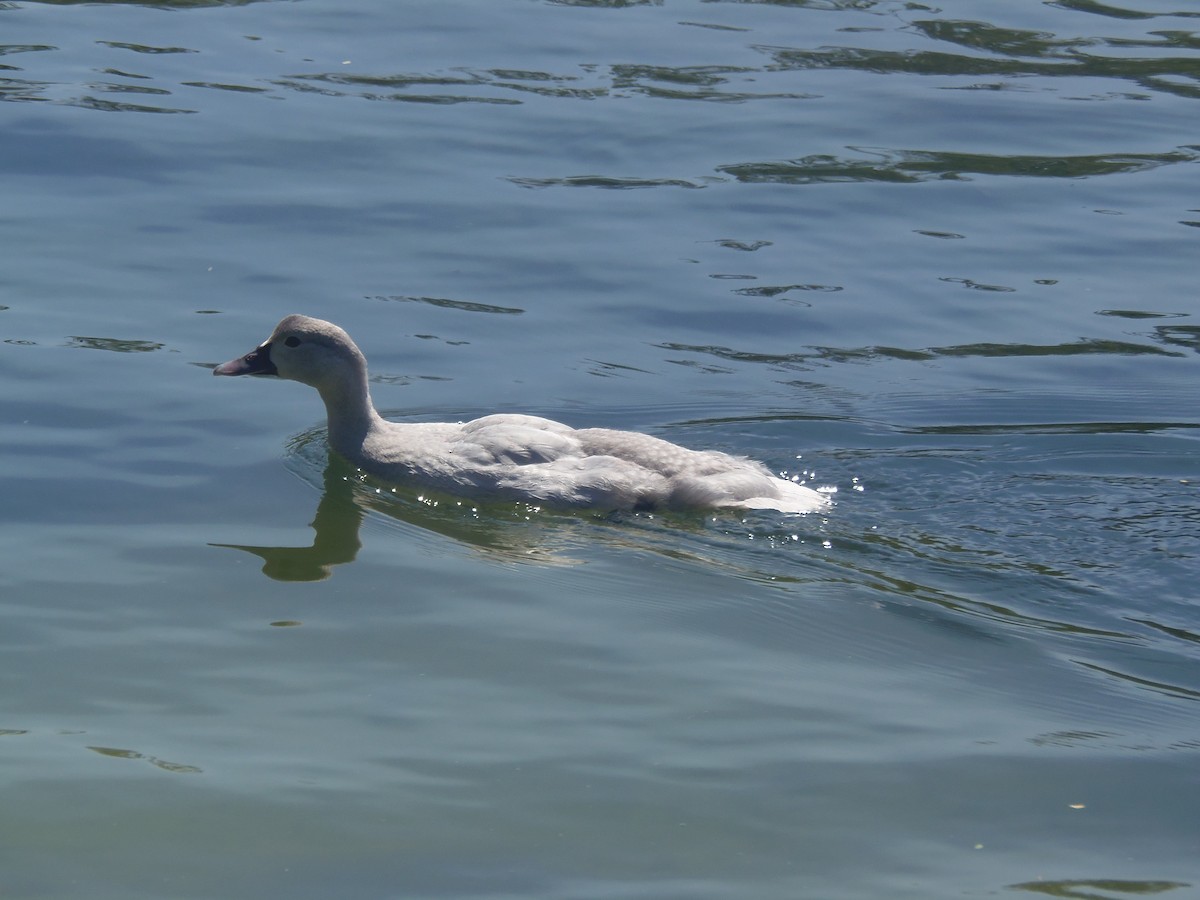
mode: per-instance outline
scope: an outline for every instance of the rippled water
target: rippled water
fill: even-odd
[[[118,898],[411,897],[972,897],[1014,892],[1100,898],[1196,893],[1200,795],[1197,447],[1200,11],[1141,2],[584,2],[202,2],[0,3],[0,375],[0,469],[1,896]],[[368,352],[376,402],[395,419],[459,419],[503,409],[647,431],[693,446],[744,453],[837,490],[828,516],[585,515],[439,496],[371,481],[326,453],[318,399],[298,384],[209,378],[212,365],[250,349],[291,311],[337,320]]]

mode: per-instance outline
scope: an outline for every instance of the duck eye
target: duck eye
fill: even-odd
[[[284,343],[287,347],[292,348],[299,346],[301,342],[296,336],[290,336],[285,339]]]

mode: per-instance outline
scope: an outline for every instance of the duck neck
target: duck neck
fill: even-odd
[[[369,392],[366,373],[362,372],[360,379],[335,385],[328,385],[320,390],[327,412],[329,443],[334,450],[351,461],[357,461],[361,458],[363,445],[368,435],[382,420],[375,409]]]

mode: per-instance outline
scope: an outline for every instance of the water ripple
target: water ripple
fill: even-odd
[[[1069,156],[998,155],[969,153],[850,147],[859,157],[842,157],[823,154],[782,161],[731,164],[719,167],[720,171],[746,183],[817,184],[845,182],[917,183],[932,180],[967,180],[973,175],[1033,178],[1080,178],[1133,173],[1162,166],[1194,162],[1200,158],[1200,146],[1185,146],[1168,152],[1153,154],[1112,154]]]

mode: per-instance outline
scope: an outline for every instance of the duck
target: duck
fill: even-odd
[[[214,376],[273,376],[307,385],[317,390],[326,407],[329,448],[373,478],[468,498],[522,501],[540,507],[585,508],[609,511],[753,509],[799,514],[819,512],[831,504],[825,493],[776,475],[759,461],[714,450],[694,450],[645,433],[605,428],[576,428],[550,419],[524,414],[492,414],[464,422],[401,423],[383,419],[370,396],[367,358],[343,328],[321,319],[295,314],[283,317],[269,337],[250,352],[213,368]]]

